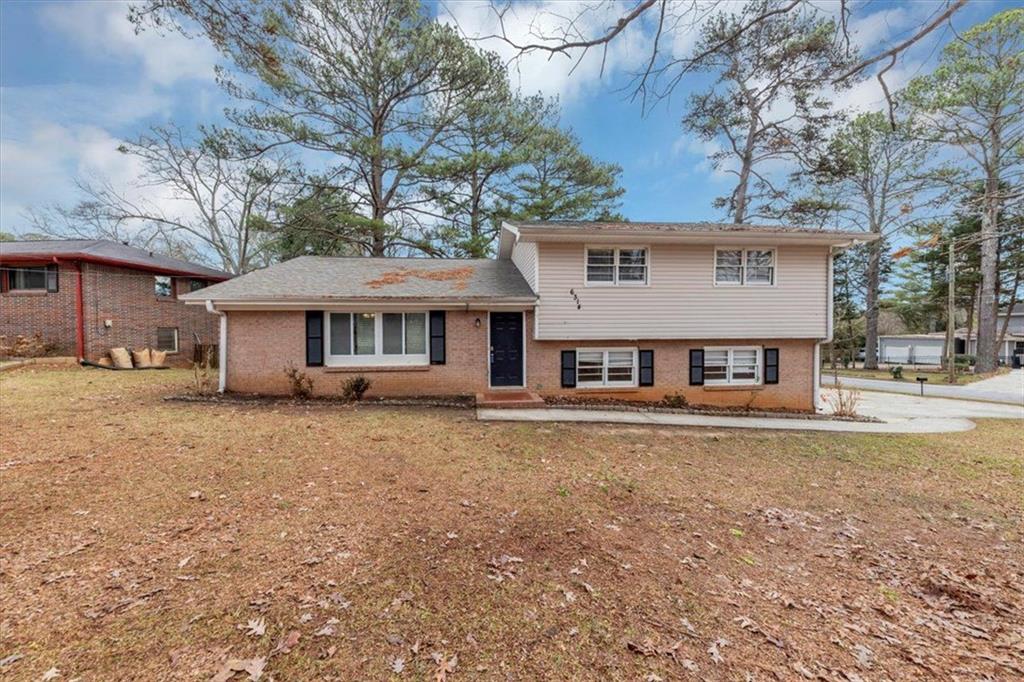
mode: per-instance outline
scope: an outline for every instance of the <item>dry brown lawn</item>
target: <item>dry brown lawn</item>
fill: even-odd
[[[1019,679],[1024,675],[1024,447],[1021,423],[991,421],[964,435],[871,436],[598,426],[478,423],[470,411],[314,404],[238,406],[163,401],[188,386],[188,374],[33,368],[0,374],[0,678],[35,681],[57,668],[60,680],[211,680],[236,659],[236,680],[493,679],[822,679],[826,680]]]

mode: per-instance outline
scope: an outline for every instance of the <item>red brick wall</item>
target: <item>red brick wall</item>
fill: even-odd
[[[153,274],[135,270],[88,263],[84,265],[85,285],[86,355],[91,358],[100,357],[113,347],[156,348],[158,327],[177,327],[179,353],[167,355],[169,364],[187,364],[191,362],[194,343],[193,332],[198,333],[203,344],[217,343],[219,332],[217,316],[208,312],[203,306],[187,305],[175,298],[156,297]],[[172,278],[176,294],[188,293],[189,278]],[[111,320],[110,328],[105,326],[105,320]]]
[[[628,389],[563,389],[560,385],[560,351],[577,347],[573,342],[532,340],[532,313],[527,313],[526,381],[529,388],[545,395],[588,395],[652,401],[679,392],[692,404],[812,409],[814,340],[673,341],[603,342],[580,342],[579,347],[627,346],[655,350],[655,387]],[[303,311],[271,312],[228,312],[228,365],[227,388],[232,391],[275,394],[286,394],[290,387],[283,370],[289,362],[314,379],[314,394],[324,395],[338,394],[344,381],[361,373],[374,383],[368,395],[420,395],[471,394],[488,390],[487,312],[447,312],[447,364],[382,371],[365,368],[340,371],[317,367],[305,367],[305,326]],[[780,349],[780,384],[738,389],[688,385],[689,348],[730,344],[737,345],[761,345]],[[479,329],[474,325],[477,318],[482,321]]]
[[[0,336],[6,336],[8,344],[18,335],[29,337],[39,333],[45,342],[54,345],[52,355],[74,356],[76,352],[76,328],[75,307],[77,275],[72,265],[59,265],[58,293],[16,291],[0,292]],[[4,269],[18,267],[17,265],[4,265]]]
[[[218,343],[218,316],[208,313],[203,306],[187,306],[176,298],[162,299],[155,295],[153,274],[138,270],[88,263],[83,263],[86,357],[97,360],[111,348],[122,346],[132,348],[157,347],[157,327],[177,327],[179,340],[179,353],[167,356],[170,364],[189,364],[192,358],[193,331],[199,334],[203,343]],[[76,353],[76,317],[75,307],[77,275],[73,264],[61,263],[59,267],[59,292],[45,294],[39,293],[7,292],[0,294],[0,333],[8,336],[42,334],[43,338],[57,345],[54,355],[72,355]],[[175,290],[182,294],[188,292],[189,278],[173,278]],[[111,320],[111,327],[105,326],[105,320]]]

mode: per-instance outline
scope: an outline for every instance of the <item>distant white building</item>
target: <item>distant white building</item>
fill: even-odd
[[[879,361],[886,364],[941,365],[945,356],[946,332],[935,332],[919,334],[880,335],[879,340]],[[997,319],[997,330],[1001,330],[1005,320],[1010,317],[1006,335],[998,350],[998,357],[1001,364],[1019,367],[1024,363],[1024,306],[1018,305],[1010,311],[1001,311]],[[966,329],[956,329],[955,334],[955,352],[959,354],[976,355],[977,339],[973,333],[968,344]]]

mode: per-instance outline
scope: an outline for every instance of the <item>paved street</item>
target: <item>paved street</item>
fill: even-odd
[[[925,396],[969,400],[979,400],[1006,403],[1014,405],[1024,405],[1024,369],[1017,369],[1005,374],[966,385],[954,386],[929,382],[925,385],[924,392]],[[913,380],[913,372],[907,372],[908,381],[903,382],[845,377],[839,377],[844,386],[865,390],[912,395],[917,396],[921,393],[917,382]],[[823,386],[833,386],[833,377],[823,371],[822,376]]]

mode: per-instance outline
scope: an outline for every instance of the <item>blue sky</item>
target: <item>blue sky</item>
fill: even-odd
[[[147,32],[137,36],[125,18],[128,4],[116,2],[24,2],[9,0],[0,3],[0,229],[17,233],[26,229],[25,210],[53,203],[73,203],[78,196],[74,180],[107,181],[116,187],[129,187],[139,176],[138,166],[115,150],[120,140],[131,138],[152,124],[171,121],[187,127],[221,120],[223,108],[230,103],[214,81],[215,50],[203,41]],[[705,145],[684,135],[679,124],[687,93],[707,82],[701,76],[683,82],[670,102],[643,116],[640,107],[620,91],[632,69],[646,56],[650,38],[649,27],[641,25],[613,45],[602,76],[596,54],[570,74],[568,60],[533,57],[519,64],[513,77],[526,92],[540,91],[561,98],[564,122],[577,132],[590,155],[622,165],[625,190],[622,212],[632,220],[698,220],[724,217],[710,206],[713,198],[730,190],[729,178],[708,168]],[[870,2],[857,8],[855,29],[864,48],[876,49],[917,29],[935,7],[933,2]],[[476,2],[460,2],[438,7],[438,14],[469,32],[483,34],[493,29],[491,15]],[[928,67],[937,43],[951,38],[948,30],[907,55],[892,73],[890,84],[896,87]],[[510,29],[526,30],[530,21],[567,12],[565,3],[539,1],[518,5]],[[954,24],[960,31],[1015,3],[977,1],[956,15]],[[863,109],[880,107],[881,93],[873,79],[842,96],[842,103]],[[695,35],[677,36],[678,49],[685,52]],[[610,16],[594,18],[602,26],[610,24]]]

